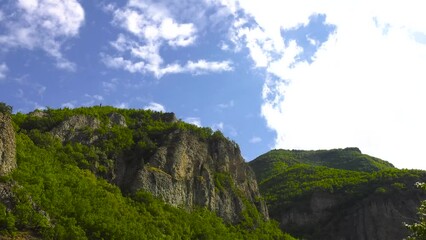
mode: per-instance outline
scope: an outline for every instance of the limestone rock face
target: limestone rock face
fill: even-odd
[[[281,212],[280,220],[282,228],[294,233],[301,232],[312,232],[306,239],[354,240],[398,240],[403,239],[408,236],[408,232],[403,223],[412,223],[415,219],[416,213],[422,199],[424,199],[424,193],[418,192],[407,192],[399,194],[390,194],[386,195],[374,194],[365,197],[355,201],[342,203],[343,196],[328,194],[330,193],[318,192],[311,195],[309,208],[292,208]]]
[[[196,206],[203,206],[215,212],[228,222],[236,223],[241,220],[241,213],[250,205],[256,207],[266,220],[268,216],[266,205],[261,201],[256,180],[253,172],[241,156],[239,148],[235,143],[223,138],[202,139],[186,131],[178,130],[168,136],[167,140],[149,160],[139,170],[131,186],[131,191],[142,189],[148,190],[156,196],[173,205],[184,207],[190,209]]]
[[[16,168],[16,151],[15,138],[15,134],[11,119],[9,115],[7,114],[0,113],[0,176],[6,175]]]
[[[120,114],[114,112],[109,115],[110,125],[117,125],[123,127],[127,127],[126,120],[124,116]]]
[[[149,156],[139,156],[128,159],[122,153],[110,157],[114,162],[109,175],[104,177],[121,188],[125,192],[135,192],[141,189],[148,191],[172,205],[190,209],[197,207],[205,207],[215,212],[226,221],[232,223],[237,223],[244,219],[241,213],[257,209],[264,219],[268,219],[267,208],[259,193],[256,179],[254,173],[241,156],[240,150],[236,143],[230,141],[223,137],[202,138],[198,134],[185,130],[177,130],[171,133],[165,133],[155,152]],[[93,117],[85,115],[75,115],[64,121],[50,132],[64,142],[78,142],[88,145],[95,145],[103,140],[105,136],[100,135],[96,130],[101,128],[101,121]],[[108,114],[109,122],[106,127],[120,126],[126,128],[127,126],[125,117],[117,113]],[[163,122],[172,123],[178,121],[173,113],[154,113],[152,118]]]
[[[90,116],[82,115],[75,115],[64,121],[57,127],[52,130],[52,134],[60,139],[64,142],[67,141],[74,141],[81,142],[86,144],[90,144],[97,140],[96,136],[92,136],[91,138],[88,138],[88,134],[84,133],[84,130],[94,130],[99,128],[101,123],[99,119]]]

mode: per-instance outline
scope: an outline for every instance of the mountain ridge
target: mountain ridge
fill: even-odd
[[[294,236],[306,239],[396,239],[402,239],[408,235],[408,230],[404,227],[403,222],[412,223],[417,217],[417,209],[421,201],[426,197],[425,193],[414,186],[417,181],[426,181],[426,172],[419,170],[400,170],[385,161],[363,154],[356,148],[339,149],[312,151],[290,150],[273,150],[260,156],[249,164],[255,172],[259,183],[259,188],[267,203],[271,218],[280,222],[281,228]]]
[[[176,119],[175,114],[133,109],[119,109],[107,106],[96,106],[73,109],[55,109],[37,110],[28,114],[12,114],[8,126],[16,137],[16,153],[17,167],[12,173],[0,178],[0,200],[0,234],[8,238],[16,235],[36,239],[142,239],[165,238],[210,239],[246,239],[249,235],[255,239],[293,239],[288,235],[280,231],[275,222],[268,220],[268,212],[257,189],[257,183],[252,171],[242,158],[237,144],[224,137],[222,133],[195,126]]]

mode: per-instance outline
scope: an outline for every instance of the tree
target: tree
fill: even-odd
[[[411,233],[407,240],[422,240],[426,239],[426,200],[422,202],[420,208],[419,206],[419,211],[418,213],[419,217],[419,221],[410,225],[411,224],[405,224]],[[424,183],[416,183],[416,186],[424,190],[426,190],[426,184]]]
[[[0,102],[0,113],[2,113],[11,114],[12,112],[12,107],[3,102]]]

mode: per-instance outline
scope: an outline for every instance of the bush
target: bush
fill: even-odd
[[[0,102],[0,113],[11,114],[12,112],[12,107],[3,102]]]

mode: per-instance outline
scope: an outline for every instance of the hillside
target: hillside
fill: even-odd
[[[362,154],[357,148],[313,151],[302,151],[274,150],[261,156],[249,163],[255,172],[258,179],[261,193],[267,201],[270,217],[279,221],[282,229],[297,237],[302,237],[308,239],[401,239],[407,236],[408,232],[402,222],[412,223],[417,217],[416,213],[421,201],[426,197],[424,193],[415,187],[416,182],[426,180],[426,172],[417,170],[398,170],[385,161]]]
[[[364,154],[357,148],[347,148],[343,149],[321,150],[310,151],[300,150],[273,150],[258,157],[249,163],[255,170],[257,178],[262,181],[266,178],[280,172],[280,169],[299,164],[308,164],[314,166],[321,166],[338,169],[371,172],[381,170],[395,168],[392,164],[383,160]]]
[[[8,131],[0,131],[3,140],[14,137],[15,145],[4,150],[7,156],[16,156],[15,164],[7,164],[7,172],[0,178],[0,233],[3,239],[16,237],[30,239],[273,239],[292,239],[280,231],[275,222],[268,220],[268,212],[259,194],[254,174],[241,157],[238,146],[220,133],[207,128],[199,128],[176,119],[174,114],[132,109],[128,110],[109,107],[91,107],[74,109],[50,109],[24,114],[19,113],[11,116],[7,113],[0,113],[7,121],[0,122]],[[16,167],[10,174],[9,166]]]

